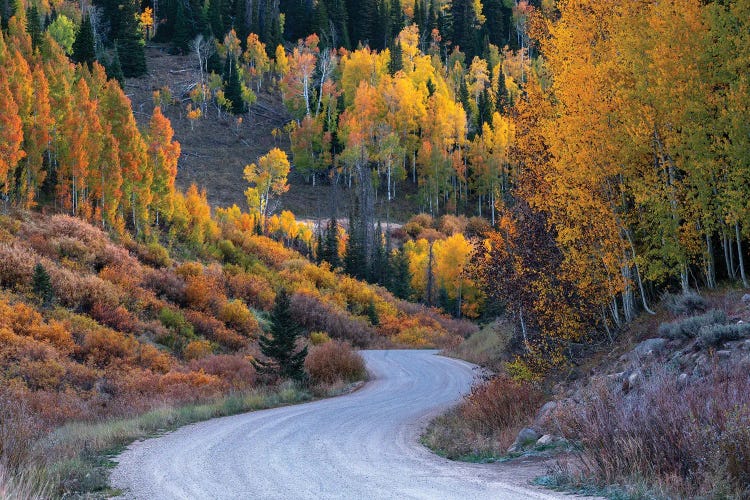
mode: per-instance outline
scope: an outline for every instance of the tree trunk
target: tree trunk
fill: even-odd
[[[739,222],[735,222],[735,231],[737,243],[738,262],[739,264],[740,274],[742,282],[744,288],[750,288],[747,277],[745,272],[744,263],[744,258],[742,250],[741,241],[741,235],[740,231]]]
[[[710,235],[706,231],[705,235],[707,256],[706,254],[706,281],[708,288],[712,289],[716,288],[715,265],[715,261],[711,239]]]

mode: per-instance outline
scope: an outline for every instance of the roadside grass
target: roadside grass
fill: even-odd
[[[495,371],[499,370],[502,362],[507,355],[508,349],[513,333],[513,327],[508,321],[497,320],[483,326],[480,330],[472,335],[455,347],[445,350],[444,354],[471,362]]]
[[[544,401],[544,395],[539,388],[528,382],[516,381],[505,375],[500,375],[480,385],[475,386],[459,405],[432,420],[421,437],[421,442],[436,453],[449,459],[473,462],[484,462],[497,461],[507,457],[507,449],[514,441],[519,431],[531,423],[536,412]]]
[[[157,436],[185,425],[219,417],[311,401],[319,398],[340,395],[359,385],[339,382],[333,384],[308,387],[293,382],[285,382],[276,387],[257,388],[243,394],[233,394],[213,401],[177,407],[164,406],[135,417],[110,420],[95,424],[84,422],[70,423],[56,430],[35,445],[34,456],[43,458],[37,459],[37,466],[28,468],[25,477],[7,479],[5,484],[15,485],[20,484],[30,494],[6,496],[10,498],[27,498],[72,497],[103,498],[119,494],[109,486],[109,471],[117,463],[113,460],[129,444],[137,440]],[[0,498],[6,498],[3,494],[3,483],[0,475]]]

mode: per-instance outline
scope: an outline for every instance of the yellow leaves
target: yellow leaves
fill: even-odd
[[[244,179],[252,185],[245,192],[250,210],[257,210],[265,218],[267,214],[270,197],[274,195],[280,195],[288,190],[287,177],[290,170],[290,165],[286,153],[278,148],[273,148],[269,153],[261,157],[257,163],[246,166],[244,170]]]

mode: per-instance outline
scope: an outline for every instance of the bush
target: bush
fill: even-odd
[[[483,384],[475,386],[460,405],[431,423],[423,436],[426,445],[452,459],[464,458],[469,456],[494,457],[504,455],[507,449],[514,441],[519,431],[530,424],[539,408],[544,401],[544,396],[540,389],[528,382],[516,381],[505,375],[501,375]]]
[[[730,365],[714,365],[705,377],[686,384],[680,383],[675,375],[663,368],[648,379],[642,386],[625,394],[620,390],[601,383],[590,388],[583,401],[560,406],[556,414],[558,422],[566,436],[578,440],[582,446],[581,469],[586,477],[594,480],[601,485],[643,483],[652,488],[668,492],[664,497],[747,498],[750,489],[750,364],[736,362]]]
[[[323,384],[332,384],[343,381],[350,382],[365,379],[366,371],[364,361],[360,355],[352,349],[348,342],[330,341],[311,348],[304,362],[305,369],[314,383]]]
[[[145,246],[139,245],[136,250],[139,259],[145,264],[152,267],[161,268],[170,266],[171,262],[168,250],[157,242],[153,242]]]
[[[291,299],[291,310],[293,315],[304,328],[311,331],[325,331],[333,338],[349,341],[356,346],[364,347],[369,344],[374,336],[374,330],[364,318],[356,318],[334,306],[324,303],[318,298],[306,293],[295,293]]]
[[[705,312],[708,307],[708,305],[704,298],[694,292],[690,291],[679,295],[666,294],[663,300],[667,308],[672,314],[679,315],[692,315],[692,314]]]
[[[331,341],[331,340],[326,332],[315,331],[317,332],[311,332],[309,336],[310,343],[314,346],[317,346],[325,343]]]
[[[221,308],[219,315],[219,319],[223,321],[228,326],[249,337],[256,336],[260,333],[260,327],[258,322],[253,314],[241,300],[234,299],[226,302]]]
[[[717,347],[725,342],[737,340],[750,336],[750,323],[738,323],[736,324],[718,324],[708,325],[701,328],[699,334],[698,345],[703,348],[712,347]]]
[[[183,351],[183,357],[187,360],[193,360],[207,357],[213,353],[213,348],[210,342],[206,340],[193,340],[187,344]]]
[[[701,328],[705,326],[725,323],[727,319],[724,311],[714,309],[704,314],[697,316],[693,316],[668,323],[661,323],[658,331],[660,336],[673,339],[695,338]]]
[[[192,361],[189,366],[192,371],[201,371],[218,377],[223,381],[229,384],[230,388],[234,390],[243,390],[255,386],[257,378],[256,371],[250,362],[244,357],[240,355],[212,355]]]

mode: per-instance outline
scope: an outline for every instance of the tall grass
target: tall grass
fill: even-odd
[[[501,375],[483,384],[476,386],[457,407],[432,421],[422,437],[422,443],[447,458],[473,461],[505,455],[507,449],[514,441],[519,431],[532,422],[535,414],[544,401],[544,396],[540,389],[528,382],[516,381],[505,375]]]
[[[37,498],[96,492],[107,492],[109,463],[107,457],[118,452],[131,442],[192,423],[213,418],[308,401],[315,397],[329,395],[315,387],[315,394],[299,384],[286,382],[276,387],[252,389],[248,392],[234,394],[208,402],[183,406],[165,406],[131,418],[112,419],[100,423],[82,422],[70,423],[40,438],[38,433],[24,433],[23,406],[11,410],[7,404],[0,406],[6,413],[5,418],[16,412],[17,417],[1,419],[2,438],[13,438],[1,443],[0,472],[0,498]],[[339,393],[342,388],[338,385],[328,387],[327,393]]]
[[[557,415],[564,435],[577,439],[581,446],[580,469],[583,476],[601,485],[624,484],[644,484],[654,491],[663,491],[674,497],[750,498],[750,364],[737,362],[727,366],[713,366],[709,374],[701,379],[685,384],[665,369],[653,374],[641,387],[626,394],[616,388],[601,383],[591,390],[583,404],[571,404],[560,409]]]

